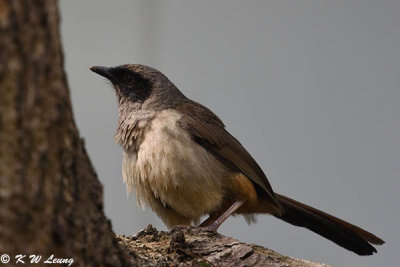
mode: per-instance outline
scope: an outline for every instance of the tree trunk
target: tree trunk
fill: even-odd
[[[49,0],[26,1],[22,0],[0,0],[0,196],[0,251],[14,256],[18,254],[33,254],[46,256],[71,257],[82,266],[95,266],[106,265],[119,266],[128,264],[113,235],[110,223],[103,214],[103,202],[102,187],[89,160],[73,119],[69,94],[63,66],[63,57],[60,39],[57,1]]]
[[[192,264],[197,263],[203,266],[212,264],[223,265],[233,263],[260,264],[272,259],[275,267],[279,263],[289,266],[306,266],[293,264],[287,257],[277,256],[260,247],[242,244],[235,240],[202,230],[193,229],[175,232],[171,234],[158,232],[151,227],[134,237],[114,236],[109,220],[104,216],[102,188],[85,150],[73,118],[66,78],[63,68],[63,58],[60,39],[57,2],[52,0],[0,0],[0,257],[0,264],[10,261],[11,266],[15,264],[17,255],[27,256],[20,258],[26,265],[30,263],[29,255],[42,255],[41,264],[53,254],[55,258],[72,259],[74,266],[111,266]]]

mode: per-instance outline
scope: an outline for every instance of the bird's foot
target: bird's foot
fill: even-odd
[[[220,225],[218,225],[218,224],[214,222],[215,223],[212,223],[208,225],[200,225],[197,227],[208,230],[212,232],[217,232],[218,229]]]
[[[176,225],[174,226],[173,226],[170,228],[170,232],[173,232],[175,230],[185,230],[189,228],[191,226],[185,225]]]

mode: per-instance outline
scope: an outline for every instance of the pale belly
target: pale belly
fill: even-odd
[[[224,188],[231,174],[228,168],[191,139],[186,132],[176,127],[174,121],[167,121],[174,118],[168,115],[167,119],[162,117],[154,119],[150,128],[146,132],[143,140],[137,153],[124,151],[122,168],[124,181],[126,185],[128,194],[134,190],[139,205],[151,207],[163,220],[167,225],[182,224],[198,221],[201,215],[208,214],[216,210],[222,203],[225,192]]]

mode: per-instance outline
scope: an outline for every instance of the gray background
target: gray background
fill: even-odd
[[[259,216],[256,224],[248,226],[242,217],[229,219],[221,228],[222,233],[250,242],[266,246],[284,254],[323,262],[339,266],[398,266],[399,236],[400,110],[399,106],[400,94],[400,1],[231,1],[65,1],[61,2],[62,30],[67,69],[76,119],[94,165],[104,186],[106,215],[111,218],[114,231],[131,235],[151,223],[161,230],[166,228],[150,210],[142,211],[137,208],[134,196],[127,198],[121,176],[121,150],[114,142],[113,137],[117,119],[117,107],[114,94],[107,81],[87,70],[92,65],[112,66],[127,63],[140,63],[152,66],[162,71],[189,97],[209,107],[222,118],[230,132],[237,137],[265,170],[275,191],[282,193],[350,221],[382,237],[387,242],[373,257],[359,257],[308,231],[290,225],[269,216]]]

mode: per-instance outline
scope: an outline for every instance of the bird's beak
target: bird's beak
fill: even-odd
[[[112,80],[113,76],[111,72],[111,68],[100,66],[93,66],[89,69],[92,71],[110,80]]]

